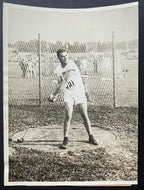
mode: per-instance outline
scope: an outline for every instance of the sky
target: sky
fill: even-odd
[[[41,36],[41,40],[45,40],[51,42],[62,41],[64,44],[67,40],[69,42],[78,41],[82,42],[105,41],[110,41],[112,37],[112,31],[114,31],[115,39],[119,41],[138,39],[138,6],[105,10],[91,9],[87,9],[79,11],[69,11],[54,9],[41,8],[37,9],[29,7],[27,9],[23,6],[13,7],[9,6],[7,14],[8,24],[8,42],[14,42],[18,40],[27,41],[37,39],[38,34],[39,32]],[[5,23],[5,17],[4,20]]]

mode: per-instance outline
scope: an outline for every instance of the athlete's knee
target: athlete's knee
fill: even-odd
[[[72,113],[67,111],[66,110],[65,116],[65,120],[68,120],[66,121],[71,120],[72,116]]]
[[[81,115],[84,121],[88,121],[89,119],[88,115],[86,114],[81,113]]]
[[[65,120],[68,120],[66,121],[71,120],[72,116],[73,108],[73,106],[66,103],[65,104]]]
[[[66,121],[71,120],[72,116],[72,109],[66,109],[65,112],[65,120],[68,120]]]

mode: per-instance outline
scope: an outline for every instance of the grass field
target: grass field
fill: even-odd
[[[89,104],[88,108],[89,116],[92,123],[115,134],[119,139],[119,144],[112,146],[108,145],[104,147],[99,146],[92,149],[87,149],[83,143],[83,149],[79,150],[78,147],[74,150],[69,149],[61,154],[57,151],[49,153],[21,147],[14,148],[16,145],[10,142],[9,146],[15,149],[15,153],[9,157],[10,171],[9,177],[11,182],[16,181],[104,181],[122,181],[137,180],[137,108],[128,108],[124,107],[119,108],[99,107],[91,107]],[[37,106],[32,106],[10,107],[9,110],[9,135],[10,137],[17,132],[24,130],[28,127],[47,126],[54,124],[61,126],[63,125],[64,113],[63,107],[59,106],[53,106],[53,110],[49,105],[41,108]],[[82,121],[77,109],[75,108],[72,122],[76,125]]]

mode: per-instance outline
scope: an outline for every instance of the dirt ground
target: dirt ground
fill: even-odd
[[[137,129],[138,125],[138,112],[137,108],[133,108],[121,107],[117,108],[88,106],[88,112],[92,124],[92,128],[99,144],[98,146],[91,145],[87,144],[88,138],[84,128],[82,119],[76,107],[73,116],[70,134],[70,142],[67,150],[60,150],[59,147],[62,141],[63,135],[63,130],[64,110],[63,106],[53,106],[53,110],[49,105],[41,107],[37,106],[23,106],[19,107],[13,106],[9,106],[9,138],[14,140],[14,136],[18,133],[21,134],[28,130],[23,143],[19,144],[10,140],[9,145],[11,154],[9,158],[9,178],[11,182],[18,181],[95,181],[137,181],[137,139],[138,133]],[[34,131],[36,131],[34,139],[28,137]],[[50,131],[51,127],[51,132],[46,134],[46,131]]]

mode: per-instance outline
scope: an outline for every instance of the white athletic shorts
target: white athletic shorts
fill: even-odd
[[[71,105],[75,105],[85,103],[87,102],[87,99],[85,95],[85,92],[81,91],[77,91],[67,90],[69,91],[65,91],[64,94],[64,102],[65,102]]]

